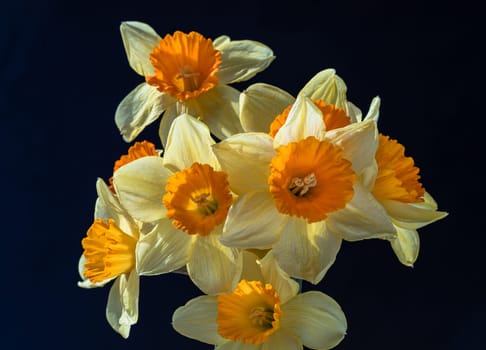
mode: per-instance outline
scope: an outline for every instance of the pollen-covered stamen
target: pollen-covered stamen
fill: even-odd
[[[249,314],[250,322],[255,326],[257,326],[266,329],[270,329],[272,328],[272,324],[274,321],[274,313],[273,309],[267,307],[257,306],[251,309]]]
[[[206,215],[204,216],[212,215],[215,213],[218,207],[218,203],[214,199],[210,199],[210,194],[208,193],[204,193],[197,196],[191,198],[192,201],[197,204],[199,210],[201,214]]]
[[[177,79],[181,81],[180,88],[181,91],[194,91],[198,89],[200,85],[200,73],[196,72],[194,72],[192,67],[188,65],[184,65],[184,67],[180,68],[181,67],[178,68],[179,74],[176,78]]]
[[[303,178],[303,179],[299,177],[294,177],[291,181],[289,187],[289,189],[294,195],[299,196],[304,196],[310,189],[311,188],[316,186],[317,184],[317,179],[314,173],[311,173]]]

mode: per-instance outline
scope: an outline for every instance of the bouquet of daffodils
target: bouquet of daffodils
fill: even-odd
[[[173,311],[172,326],[181,334],[223,350],[276,349],[331,349],[341,342],[346,333],[347,323],[342,309],[333,298],[319,291],[302,291],[302,280],[317,285],[335,261],[343,240],[381,239],[388,241],[401,264],[412,266],[419,253],[419,228],[446,216],[420,182],[419,170],[400,142],[378,132],[379,96],[373,99],[366,115],[346,97],[346,84],[332,68],[320,71],[294,96],[279,87],[257,82],[241,92],[228,84],[249,80],[269,66],[275,57],[271,49],[259,42],[221,36],[211,40],[196,32],[185,33],[177,31],[162,38],[149,25],[139,22],[123,22],[121,26],[121,35],[130,66],[145,79],[122,100],[116,111],[115,121],[125,142],[133,143],[114,165],[113,176],[106,181],[98,178],[94,220],[81,242],[83,250],[79,264],[80,288],[102,287],[111,282],[106,311],[107,322],[125,339],[138,318],[139,277],[176,272],[186,274],[202,294]],[[148,140],[135,141],[140,132],[159,118],[160,149]]]

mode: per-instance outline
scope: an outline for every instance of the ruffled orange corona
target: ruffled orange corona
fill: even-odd
[[[320,141],[313,137],[309,137],[298,142],[291,142],[284,146],[279,147],[276,154],[271,163],[271,173],[268,180],[271,192],[277,208],[280,212],[288,215],[306,218],[309,223],[320,221],[325,219],[329,213],[344,208],[347,202],[351,200],[354,194],[353,185],[357,179],[349,161],[343,158],[343,153],[341,148],[326,141]]]
[[[218,295],[217,300],[218,315],[216,321],[218,325],[218,332],[221,336],[234,342],[239,341],[252,344],[260,344],[265,342],[269,336],[279,328],[279,323],[282,312],[280,308],[280,300],[276,291],[269,283],[264,285],[259,281],[251,281],[241,280],[234,292],[230,294]]]
[[[154,68],[155,75],[146,77],[147,83],[154,86],[161,92],[167,93],[181,102],[194,98],[216,86],[218,82],[217,72],[222,61],[220,52],[214,48],[211,39],[208,39],[196,32],[184,33],[177,30],[173,35],[167,34],[164,38],[159,40],[159,46],[154,48],[150,56],[150,60]]]
[[[414,164],[413,158],[405,156],[405,148],[395,140],[391,139],[387,136],[379,134],[379,146],[375,156],[378,167],[378,173],[372,193],[379,201],[390,200],[394,200],[406,203],[412,203],[423,202],[423,196],[425,192],[420,182],[419,169]]]

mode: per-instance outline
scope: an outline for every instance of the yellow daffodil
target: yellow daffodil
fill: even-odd
[[[114,186],[122,204],[132,216],[141,221],[148,223],[159,220],[165,222],[166,235],[173,237],[172,247],[167,247],[171,252],[171,256],[177,257],[182,264],[177,268],[185,266],[192,281],[206,294],[214,294],[233,290],[241,271],[241,258],[238,249],[225,247],[219,242],[224,222],[233,199],[225,173],[221,171],[219,163],[210,146],[215,143],[206,124],[189,115],[183,114],[175,119],[170,131],[164,157],[147,156],[133,161],[114,172]]]
[[[275,57],[271,49],[259,42],[248,40],[232,40],[227,36],[220,36],[213,41],[196,32],[185,33],[177,31],[162,38],[149,25],[139,22],[123,22],[120,28],[123,42],[130,66],[139,74],[145,77],[145,82],[140,84],[122,100],[117,109],[115,116],[116,123],[124,139],[128,142],[132,141],[146,126],[153,122],[163,113],[159,131],[162,142],[165,146],[171,123],[177,116],[184,112],[203,120],[217,138],[223,139],[235,133],[242,131],[238,115],[238,107],[239,91],[226,84],[247,80],[268,67]]]
[[[184,306],[180,307],[174,312],[172,324],[176,331],[190,338],[214,345],[219,350],[241,350],[260,349],[299,350],[305,346],[312,349],[329,349],[335,347],[344,338],[347,327],[345,315],[335,300],[321,292],[311,291],[298,294],[299,286],[278,266],[270,251],[264,258],[255,263],[255,257],[245,252],[245,262],[256,266],[247,268],[254,279],[241,279],[234,291],[216,296],[201,296],[191,300]]]
[[[171,238],[165,236],[164,222],[156,222],[149,225],[144,225],[131,217],[121,205],[116,197],[102,180],[98,179],[96,186],[98,197],[95,208],[95,220],[87,232],[87,236],[82,241],[83,253],[79,262],[79,271],[82,281],[77,283],[80,287],[87,288],[101,287],[114,280],[110,290],[106,310],[106,317],[112,328],[125,338],[129,337],[130,327],[138,321],[139,275],[155,275],[174,271],[181,263],[176,256],[170,255],[167,251],[167,245],[171,243]]]
[[[221,240],[225,245],[246,249],[271,249],[280,266],[293,277],[304,279],[317,284],[334,261],[343,239],[353,241],[368,238],[391,238],[397,234],[385,211],[372,195],[364,182],[367,178],[365,170],[375,163],[375,153],[378,143],[376,122],[372,119],[327,131],[322,112],[311,99],[300,95],[289,112],[288,116],[273,138],[267,133],[244,133],[233,136],[213,146],[223,170],[227,172],[232,189],[239,197],[229,211]],[[341,113],[334,109],[332,113]]]

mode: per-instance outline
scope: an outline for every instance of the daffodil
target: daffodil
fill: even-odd
[[[201,296],[191,300],[174,312],[172,324],[176,331],[188,337],[216,346],[216,350],[244,350],[259,349],[300,350],[305,346],[312,349],[329,349],[335,347],[345,336],[347,325],[345,315],[336,301],[322,292],[310,291],[299,294],[299,286],[277,265],[270,252],[264,258],[257,262],[260,268],[251,268],[256,279],[242,279],[232,292],[215,296]],[[249,256],[244,262],[251,260]]]
[[[219,240],[229,208],[233,201],[226,174],[222,171],[219,163],[212,151],[211,145],[215,143],[207,126],[202,122],[189,115],[183,114],[174,120],[169,135],[164,157],[147,156],[133,161],[114,172],[114,186],[121,203],[134,218],[146,223],[161,221],[165,222],[166,234],[174,241],[166,248],[171,251],[170,255],[177,258],[181,263],[177,268],[187,267],[187,272],[192,281],[206,294],[222,293],[232,290],[239,278],[241,270],[241,259],[238,249],[224,247]]]
[[[159,131],[163,143],[165,146],[172,121],[183,112],[194,116],[204,121],[216,137],[223,139],[235,133],[242,131],[238,115],[238,107],[239,91],[226,84],[248,80],[261,71],[268,67],[275,57],[271,49],[259,42],[248,40],[232,40],[227,36],[220,36],[213,41],[196,32],[185,33],[178,31],[161,38],[150,25],[139,22],[123,22],[120,28],[123,42],[130,66],[140,75],[144,76],[146,81],[139,85],[122,100],[117,109],[115,116],[116,123],[124,139],[130,143],[148,125],[153,122],[163,113]]]
[[[155,222],[150,225],[145,225],[132,218],[120,204],[117,198],[102,180],[98,179],[96,185],[98,196],[95,208],[95,219],[82,242],[83,252],[79,262],[79,271],[82,281],[77,283],[80,287],[87,288],[101,287],[112,281],[106,309],[106,318],[113,329],[125,338],[129,336],[131,326],[138,321],[139,280],[142,275],[156,275],[173,271],[180,263],[177,256],[173,256],[167,253],[168,238],[164,234],[165,230],[164,222]]]
[[[269,134],[253,132],[235,135],[213,146],[215,153],[228,177],[233,190],[239,197],[229,211],[221,240],[225,245],[246,249],[271,249],[280,266],[293,277],[300,278],[317,284],[332,264],[340,248],[342,239],[352,241],[370,238],[388,238],[396,236],[396,232],[386,213],[367,188],[367,169],[375,163],[375,153],[378,143],[376,122],[372,119],[327,131],[321,111],[311,99],[300,95],[292,107],[284,123],[272,138]]]

